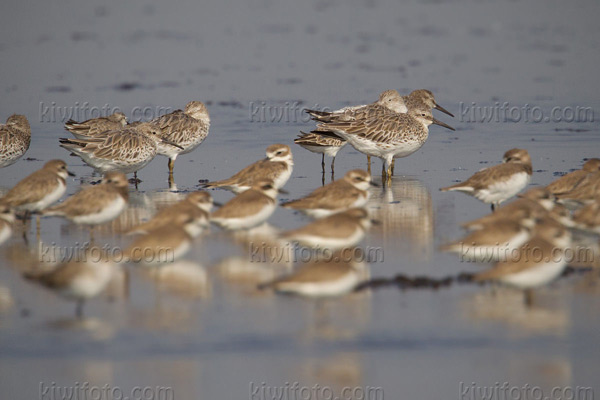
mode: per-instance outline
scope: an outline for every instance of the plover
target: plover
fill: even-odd
[[[545,187],[552,193],[556,194],[569,192],[575,188],[589,173],[600,171],[600,159],[594,158],[588,160],[583,164],[582,169],[571,172],[557,179]]]
[[[124,113],[118,111],[108,116],[90,119],[82,122],[78,122],[70,118],[65,124],[65,128],[77,138],[81,139],[85,139],[102,136],[106,131],[119,130],[127,125],[127,119]]]
[[[278,191],[271,181],[267,180],[258,180],[250,189],[243,192],[232,199],[217,210],[211,214],[211,221],[222,228],[229,230],[248,229],[258,226],[267,220],[275,210],[277,205],[275,199]]]
[[[321,164],[323,173],[325,170],[325,155],[332,157],[331,168],[332,174],[334,171],[335,158],[340,149],[348,143],[340,138],[324,136],[313,133],[308,133],[302,132],[294,141],[294,143],[314,153],[322,154],[322,162]]]
[[[596,197],[600,196],[600,171],[590,173],[583,178],[571,191],[564,193],[560,193],[556,194],[558,201],[571,209],[575,209],[581,206],[593,203]]]
[[[371,220],[367,211],[363,208],[354,208],[316,220],[303,227],[286,232],[281,235],[282,239],[295,242],[299,242],[302,245],[318,249],[324,249],[335,250],[354,246],[360,242],[364,237],[371,224]]]
[[[247,190],[260,180],[270,180],[276,189],[283,187],[291,175],[293,166],[293,158],[289,146],[281,144],[273,144],[266,148],[266,158],[258,161],[248,166],[229,178],[224,180],[206,183],[203,187],[210,188],[221,188],[230,190],[236,193],[240,193]]]
[[[24,115],[13,114],[7,119],[6,124],[0,125],[0,168],[8,166],[14,163],[25,154],[29,147],[31,139],[31,129],[27,119]]]
[[[326,259],[314,261],[300,265],[295,271],[290,274],[262,284],[257,287],[261,290],[271,288],[277,292],[285,294],[293,294],[308,297],[329,297],[340,296],[351,292],[356,288],[359,283],[369,279],[369,269],[367,264],[362,261],[347,257],[341,254],[346,252],[336,252]]]
[[[442,191],[459,191],[472,196],[487,204],[491,204],[493,211],[501,203],[517,194],[529,183],[532,173],[532,167],[530,155],[526,150],[520,149],[511,149],[506,152],[503,157],[504,163],[487,168],[476,173],[465,181],[451,186],[439,189]]]
[[[12,209],[8,206],[4,204],[0,203],[0,245],[4,243],[11,236],[12,232],[12,227],[15,221],[15,216]]]
[[[571,235],[568,230],[552,219],[545,219],[537,224],[531,239],[521,246],[508,260],[497,263],[492,269],[473,275],[476,281],[494,280],[523,289],[535,288],[546,284],[557,278],[562,272],[567,264],[567,258],[562,252],[571,244]]]
[[[85,139],[60,139],[61,146],[82,158],[86,163],[102,173],[117,171],[125,174],[135,172],[147,165],[157,154],[159,143],[167,143],[166,139],[160,138],[160,130],[149,123],[137,124],[134,128],[127,128],[105,132],[101,137]],[[169,143],[174,146],[179,145]]]
[[[0,202],[13,208],[17,211],[23,211],[27,213],[43,210],[58,200],[64,193],[66,189],[66,177],[73,174],[67,170],[67,164],[61,160],[51,160],[44,164],[43,168],[36,171],[19,182],[0,199]]]
[[[369,194],[368,190],[371,185],[376,186],[371,180],[371,176],[364,170],[357,169],[347,172],[344,177],[327,185],[317,189],[307,196],[301,199],[292,201],[282,204],[283,207],[301,211],[314,218],[322,218],[338,212],[353,208],[365,206],[369,198]]]
[[[38,271],[28,272],[24,274],[25,278],[35,281],[44,286],[56,292],[60,295],[68,299],[77,301],[76,313],[77,317],[82,317],[84,302],[100,294],[108,285],[112,277],[116,266],[108,258],[99,248],[91,248],[83,254],[77,254],[70,260],[58,265],[49,271]]]
[[[524,226],[534,222],[532,221],[524,224],[524,220],[518,221],[507,219],[502,219],[497,221],[486,224],[480,229],[473,232],[459,240],[442,247],[442,250],[458,254],[462,260],[481,262],[495,262],[506,260],[509,256],[529,239],[531,235],[530,229]]]
[[[107,172],[103,178],[100,184],[85,188],[68,198],[63,203],[46,209],[42,211],[42,215],[49,216],[61,216],[77,224],[90,225],[101,224],[113,220],[126,208],[129,196],[128,193],[128,181],[125,175],[119,172]]]
[[[200,225],[204,228],[208,227],[209,215],[213,205],[213,199],[209,193],[202,191],[198,191],[187,194],[186,198],[176,203],[161,209],[148,221],[134,227],[127,231],[128,234],[145,234],[170,224],[181,215],[185,218],[198,218]]]
[[[168,165],[170,175],[173,174],[174,163],[178,155],[188,153],[192,151],[204,141],[208,134],[210,123],[210,119],[208,111],[204,103],[197,101],[191,101],[186,106],[184,111],[178,110],[155,119],[151,123],[160,129],[160,137],[179,146],[173,146],[166,143],[158,143],[158,154],[164,155],[169,158]]]
[[[383,176],[391,177],[391,168],[392,160],[396,157],[406,157],[421,148],[427,139],[429,132],[427,127],[431,124],[436,124],[452,130],[455,129],[446,124],[433,118],[430,109],[414,109],[405,114],[388,114],[373,118],[362,119],[353,121],[338,121],[319,124],[316,130],[311,132],[319,134],[330,135],[343,138],[357,150],[365,154],[375,156],[382,159],[384,163],[382,172]]]

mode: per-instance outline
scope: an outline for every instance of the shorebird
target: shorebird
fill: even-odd
[[[319,219],[300,228],[285,232],[280,236],[284,239],[289,241],[298,242],[302,245],[314,248],[335,250],[354,246],[360,242],[364,237],[372,222],[367,211],[363,208],[354,208],[341,212]]]
[[[29,147],[31,139],[31,129],[27,119],[24,115],[13,114],[7,119],[6,124],[0,125],[0,168],[8,166],[14,163],[25,154]]]
[[[170,224],[176,219],[182,216],[185,218],[198,218],[203,229],[208,227],[209,215],[213,205],[213,199],[209,193],[202,191],[197,191],[189,194],[182,200],[160,210],[148,221],[130,229],[126,234],[145,234]]]
[[[303,198],[282,204],[283,207],[301,211],[314,218],[322,218],[347,209],[365,206],[369,198],[369,194],[368,190],[370,186],[377,186],[371,181],[371,177],[366,171],[357,169],[347,172],[344,177],[314,191],[307,196]]]
[[[511,149],[506,152],[503,157],[504,163],[487,168],[476,173],[464,182],[440,189],[442,191],[459,191],[472,196],[487,204],[491,204],[492,210],[499,206],[499,204],[512,197],[522,190],[529,182],[531,178],[532,170],[531,159],[528,152],[522,149]]]
[[[12,232],[12,227],[15,221],[15,216],[12,210],[9,206],[0,203],[0,245],[4,243],[11,236]]]
[[[175,111],[157,118],[150,123],[159,128],[160,132],[160,138],[164,139],[169,142],[159,143],[158,148],[158,154],[165,155],[168,159],[169,176],[173,176],[174,163],[178,155],[188,153],[192,151],[204,141],[208,134],[210,123],[210,119],[208,111],[204,103],[197,101],[191,101],[186,106],[184,111],[180,110]],[[177,146],[170,145],[169,143],[177,144]]]
[[[352,121],[338,121],[319,124],[313,133],[343,138],[357,150],[365,154],[375,156],[382,159],[384,163],[381,175],[391,180],[391,168],[392,160],[396,157],[405,157],[420,149],[428,138],[428,125],[435,124],[454,130],[451,126],[434,119],[429,109],[413,109],[404,114],[395,113],[383,115],[373,118],[369,118]]]
[[[236,193],[240,193],[247,190],[260,180],[271,180],[275,189],[280,189],[288,180],[291,175],[293,166],[293,158],[289,146],[281,144],[273,144],[266,148],[266,158],[258,161],[246,167],[231,177],[224,180],[206,183],[204,188],[221,188],[230,190]]]
[[[267,180],[258,180],[250,189],[243,192],[232,199],[217,210],[211,214],[211,221],[222,228],[229,230],[249,229],[258,226],[267,220],[275,210],[277,205],[275,200],[278,191],[271,181]]]
[[[582,230],[597,233],[595,234],[600,234],[600,195],[595,198],[594,201],[579,209],[574,212],[572,220],[573,222],[573,226]]]
[[[588,160],[583,164],[582,169],[571,172],[557,179],[545,187],[552,193],[556,194],[569,192],[575,188],[589,173],[600,171],[600,159],[594,158]]]
[[[115,266],[99,248],[91,248],[85,254],[80,254],[48,271],[40,271],[28,272],[23,275],[27,278],[34,281],[56,292],[60,295],[68,299],[77,301],[76,312],[76,317],[83,317],[83,308],[85,301],[90,299],[101,293],[107,286],[112,278]]]
[[[100,184],[85,188],[68,198],[60,204],[46,209],[42,211],[42,215],[49,216],[61,216],[77,224],[90,225],[92,226],[110,221],[116,218],[126,208],[129,196],[128,191],[128,181],[125,175],[119,172],[107,172],[103,178]]]
[[[571,191],[563,193],[556,194],[558,201],[571,209],[575,209],[581,206],[593,203],[598,196],[600,196],[600,171],[590,173],[583,178]]]
[[[518,251],[506,260],[498,263],[491,269],[474,275],[474,281],[482,281],[495,280],[522,289],[529,289],[545,285],[560,276],[567,264],[567,257],[563,254],[564,250],[570,246],[571,240],[571,233],[559,223],[551,219],[543,219],[534,228],[532,238],[520,247]],[[526,303],[530,303],[530,292],[526,292]]]
[[[334,168],[335,158],[340,149],[348,142],[340,138],[324,136],[313,133],[308,133],[302,132],[294,141],[294,143],[314,153],[322,154],[322,163],[321,163],[323,174],[325,171],[325,155],[332,157],[331,167],[332,175],[334,172]]]
[[[326,259],[315,261],[300,265],[295,271],[288,275],[281,277],[269,282],[258,285],[259,290],[271,288],[277,292],[285,294],[293,294],[308,297],[331,297],[340,296],[351,292],[362,282],[369,278],[369,269],[366,263],[345,256],[340,252],[336,252]]]
[[[434,109],[438,110],[454,118],[454,115],[444,108],[442,106],[438,105],[432,92],[428,90],[424,89],[419,89],[412,92],[408,95],[403,97],[404,103],[407,109],[408,110],[415,109],[419,109],[426,108],[431,110]]]
[[[11,207],[17,211],[23,211],[27,214],[44,209],[58,200],[63,195],[66,190],[66,175],[75,176],[67,170],[67,164],[61,160],[51,160],[44,164],[43,168],[36,171],[19,182],[0,199],[0,202]]]
[[[78,122],[70,118],[65,124],[65,129],[74,135],[77,139],[85,139],[102,136],[104,132],[114,130],[119,130],[127,125],[127,119],[124,113],[118,111],[108,116],[90,119],[82,122]]]
[[[132,127],[108,131],[100,137],[85,139],[60,139],[61,146],[80,157],[90,166],[103,173],[117,171],[125,174],[135,172],[147,165],[157,154],[159,143],[168,143],[166,139],[160,138],[160,130],[149,123],[142,123]],[[177,147],[178,145],[169,142],[170,145]]]

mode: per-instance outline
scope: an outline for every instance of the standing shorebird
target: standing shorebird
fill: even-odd
[[[29,147],[31,139],[31,129],[27,119],[24,115],[13,114],[7,119],[6,124],[0,125],[0,168],[8,166],[14,163],[25,154]]]
[[[92,230],[94,225],[101,224],[115,219],[126,208],[129,196],[128,191],[128,182],[126,177],[123,173],[117,172],[107,172],[103,178],[100,184],[83,189],[67,199],[61,204],[48,208],[42,211],[42,215],[49,216],[61,216],[77,224],[90,225]]]
[[[277,205],[275,200],[278,190],[270,180],[258,180],[250,189],[243,192],[232,199],[217,210],[211,214],[211,221],[222,228],[228,230],[251,229],[263,223],[272,215],[275,210]]]
[[[340,149],[348,142],[340,138],[324,136],[313,133],[308,133],[302,132],[294,141],[294,143],[314,153],[322,154],[322,163],[321,163],[323,175],[325,171],[325,155],[332,157],[331,167],[332,177],[334,173],[334,168],[335,158]]]
[[[365,206],[369,198],[369,194],[368,190],[370,186],[376,186],[371,180],[371,176],[365,170],[351,170],[342,178],[315,190],[307,196],[303,198],[282,204],[282,207],[301,211],[310,216],[316,218],[320,218],[353,208]]]
[[[353,121],[340,121],[319,124],[317,128],[313,133],[339,137],[343,138],[357,150],[365,154],[375,156],[383,160],[382,176],[391,179],[391,168],[392,160],[396,157],[406,157],[421,148],[427,139],[429,132],[428,127],[433,123],[454,130],[451,126],[435,119],[429,109],[414,109],[405,114],[387,114],[372,118],[361,119]]]
[[[532,173],[532,167],[530,155],[526,150],[520,149],[511,149],[504,154],[503,159],[504,163],[487,168],[476,173],[464,182],[440,189],[442,191],[459,191],[472,196],[487,204],[491,204],[492,210],[495,210],[499,204],[519,193],[530,181]]]
[[[157,155],[159,143],[166,143],[167,140],[160,138],[160,130],[149,123],[141,123],[134,127],[108,131],[98,138],[80,139],[60,139],[61,146],[80,157],[90,166],[103,173],[114,171],[125,173],[134,173],[148,164]],[[168,143],[174,146],[179,145]]]
[[[236,193],[240,193],[247,190],[260,180],[270,180],[275,188],[279,189],[285,185],[291,175],[294,163],[291,151],[289,146],[281,144],[272,144],[266,150],[266,158],[258,161],[246,167],[228,179],[206,183],[203,187],[210,188],[221,188],[230,190]]]
[[[70,118],[65,124],[65,129],[74,135],[77,139],[85,139],[102,136],[103,132],[114,130],[119,130],[127,125],[127,119],[124,113],[118,111],[108,116],[90,119],[82,122],[78,122]]]
[[[164,155],[168,157],[169,176],[172,178],[173,174],[174,163],[178,155],[188,153],[192,151],[204,141],[208,134],[210,123],[210,119],[208,111],[205,105],[199,101],[191,101],[186,106],[184,111],[178,110],[157,118],[151,122],[154,126],[158,127],[160,131],[159,137],[167,141],[158,145],[158,154]],[[167,143],[178,145],[173,146]]]
[[[573,190],[589,173],[600,171],[600,159],[593,158],[588,160],[583,164],[582,169],[571,172],[557,179],[545,187],[553,194],[565,193]]]
[[[11,236],[12,232],[12,227],[15,221],[15,216],[11,208],[4,204],[0,203],[0,245],[4,243]]]

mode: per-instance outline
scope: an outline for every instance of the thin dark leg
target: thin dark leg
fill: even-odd
[[[173,175],[174,167],[174,162],[173,160],[169,158],[168,160],[168,164],[169,174],[171,176]]]
[[[492,212],[495,212],[496,208],[496,206],[494,202],[493,204],[492,202],[491,207]]]
[[[392,159],[391,168],[391,173],[392,177],[394,175],[395,159]]]

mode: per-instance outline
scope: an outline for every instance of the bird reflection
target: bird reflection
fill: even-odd
[[[211,288],[207,273],[204,267],[195,262],[187,260],[179,260],[159,268],[148,271],[148,276],[152,278],[156,283],[158,290],[167,292],[180,297],[190,299],[209,298],[211,295]]]

